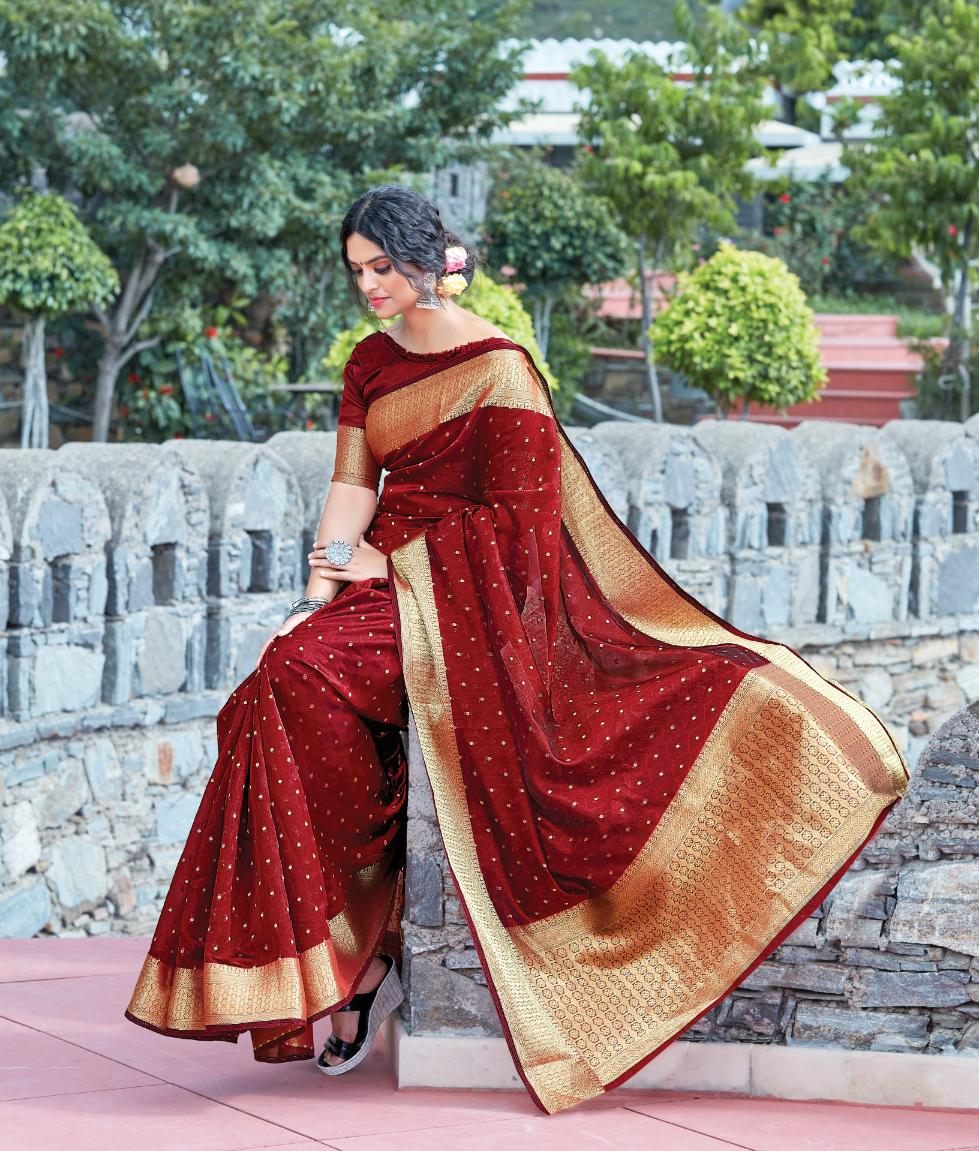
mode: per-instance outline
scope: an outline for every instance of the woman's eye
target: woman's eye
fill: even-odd
[[[379,274],[385,274],[390,271],[391,271],[392,265],[389,264],[384,266],[376,266],[375,271]]]

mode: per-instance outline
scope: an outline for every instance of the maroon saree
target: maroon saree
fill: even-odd
[[[548,387],[524,347],[498,337],[435,354],[409,354],[384,332],[360,341],[346,369],[334,479],[376,487],[382,466],[388,473],[367,538],[388,555],[388,579],[350,585],[288,638],[225,705],[218,766],[201,807],[214,809],[187,844],[197,855],[179,867],[129,1017],[172,1034],[223,1039],[250,1028],[260,1057],[275,1059],[311,1055],[309,1020],[346,1000],[388,921],[403,827],[403,763],[384,735],[398,737],[397,692],[406,693],[417,727],[447,855],[515,1063],[538,1106],[556,1112],[619,1084],[726,994],[823,898],[905,789],[908,765],[874,711],[784,645],[740,632],[682,590],[615,517],[554,415]],[[334,826],[343,804],[321,776],[350,773],[355,750],[369,773],[353,848]],[[279,780],[274,819],[282,834],[257,838],[273,775]],[[210,897],[220,890],[238,909],[229,917]],[[261,860],[272,872],[268,886],[254,882]],[[373,641],[393,633],[396,652]]]

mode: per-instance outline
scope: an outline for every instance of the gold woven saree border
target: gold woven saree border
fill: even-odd
[[[340,1001],[366,957],[366,951],[376,936],[377,922],[389,902],[398,875],[385,860],[358,871],[351,879],[345,910],[329,920],[329,939],[299,954],[252,967],[207,962],[198,968],[174,967],[150,955],[145,958],[126,1013],[158,1031],[200,1033],[212,1028],[229,1027],[243,1028],[245,1024],[308,1019]]]
[[[495,406],[528,409],[550,416],[553,410],[531,376],[525,355],[520,350],[503,348],[486,351],[461,363],[406,385],[371,402],[366,419],[367,439],[375,457],[380,460],[443,424],[478,408]]]
[[[381,470],[368,444],[365,429],[342,423],[337,430],[335,467],[330,481],[338,481],[377,489]]]
[[[563,1108],[600,1093],[604,1087],[591,1070],[583,1064],[547,1016],[542,1013],[519,949],[498,918],[479,866],[465,795],[452,715],[428,550],[423,534],[390,552],[402,635],[404,676],[446,852],[469,912],[477,926],[483,958],[520,1067],[530,1085],[549,1112]],[[568,1085],[563,1095],[551,1086],[555,1078]],[[557,1075],[551,1069],[556,1065],[562,1069]]]

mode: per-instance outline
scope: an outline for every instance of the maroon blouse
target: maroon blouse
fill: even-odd
[[[362,339],[355,347],[343,371],[344,382],[338,419],[336,459],[332,480],[364,486],[376,491],[382,469],[369,448],[365,431],[367,410],[374,400],[466,358],[474,349],[511,348],[521,346],[504,337],[486,337],[437,352],[420,353],[407,350],[385,331],[377,331]]]

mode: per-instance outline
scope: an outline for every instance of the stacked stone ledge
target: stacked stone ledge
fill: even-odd
[[[611,506],[668,575],[745,632],[778,638],[873,707],[891,727],[912,764],[921,757],[912,792],[817,915],[690,1033],[690,1037],[967,1053],[976,1045],[979,932],[968,898],[975,888],[979,720],[966,708],[979,698],[979,540],[979,418],[964,426],[905,420],[880,430],[814,421],[791,432],[747,423],[706,421],[695,428],[616,423],[567,430]],[[332,433],[282,433],[266,445],[177,441],[162,445],[68,445],[56,452],[0,453],[0,601],[6,618],[0,699],[0,935],[150,933],[215,755],[214,715],[307,580],[303,558],[313,541],[334,464]],[[499,1034],[497,1019],[444,857],[413,723],[408,732],[410,773],[405,964],[408,1025],[417,1032]]]

